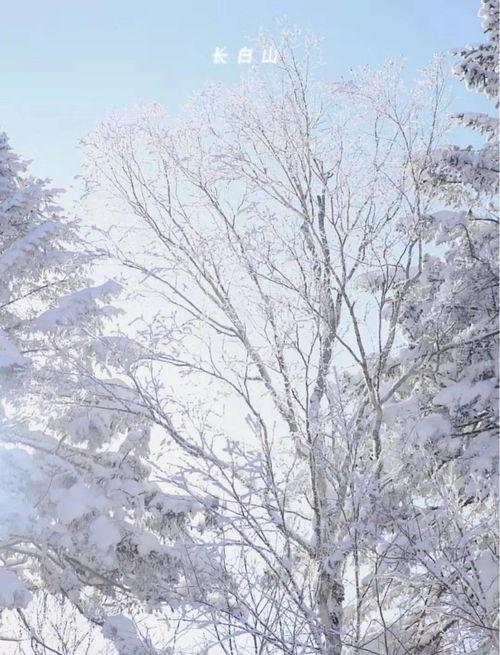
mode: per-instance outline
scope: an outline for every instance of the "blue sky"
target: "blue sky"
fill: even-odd
[[[146,0],[27,0],[3,4],[0,49],[0,128],[7,132],[16,151],[33,162],[32,169],[35,174],[52,178],[55,186],[68,188],[79,171],[80,155],[77,148],[78,140],[91,130],[110,111],[135,103],[159,102],[168,106],[171,112],[177,112],[189,94],[210,80],[235,81],[243,69],[236,60],[238,50],[259,28],[274,29],[278,20],[286,16],[289,24],[311,29],[324,38],[324,75],[333,79],[339,78],[349,67],[364,64],[379,65],[388,57],[404,56],[411,76],[426,65],[433,54],[482,39],[477,0]],[[458,82],[454,88],[461,109],[474,110],[481,106],[481,99],[464,91]],[[229,56],[227,66],[215,66],[210,56],[216,46],[227,48]]]

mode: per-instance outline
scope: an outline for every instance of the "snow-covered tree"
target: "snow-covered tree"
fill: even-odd
[[[347,655],[356,653],[434,655],[494,652],[497,642],[496,456],[497,452],[497,210],[494,204],[498,169],[496,120],[479,114],[461,114],[459,120],[483,133],[487,144],[477,149],[445,146],[444,85],[439,65],[432,65],[414,90],[404,89],[397,65],[363,70],[336,84],[320,83],[314,76],[315,39],[286,30],[280,43],[262,36],[261,47],[277,49],[278,66],[255,69],[233,89],[210,87],[193,99],[181,120],[169,123],[156,105],[131,119],[112,118],[88,142],[90,183],[110,192],[121,223],[100,229],[102,251],[124,267],[130,287],[126,336],[115,330],[117,283],[92,286],[86,275],[89,260],[71,222],[63,217],[43,183],[29,180],[4,141],[1,218],[6,227],[0,254],[0,270],[5,271],[0,316],[3,385],[0,603],[42,644],[52,634],[35,631],[28,615],[30,599],[40,589],[98,626],[120,655],[169,654]],[[498,2],[484,1],[481,9],[490,43],[461,51],[457,71],[469,85],[493,98],[498,80],[496,67]]]
[[[90,259],[77,235],[75,222],[68,220],[54,203],[55,193],[42,181],[30,178],[3,133],[0,137],[0,369],[3,413],[0,424],[0,605],[7,627],[9,611],[29,623],[30,600],[38,590],[70,604],[92,623],[104,625],[106,635],[119,643],[119,633],[106,627],[110,621],[132,621],[119,615],[123,610],[153,608],[162,603],[176,606],[187,598],[200,597],[200,581],[213,570],[208,547],[190,545],[189,526],[201,508],[193,499],[171,495],[154,481],[147,463],[151,420],[139,394],[116,371],[129,369],[140,356],[133,341],[104,332],[105,325],[111,329],[118,310],[108,303],[121,288],[114,281],[91,287],[88,273]]]
[[[498,425],[498,161],[498,118],[465,112],[455,117],[459,122],[482,133],[486,142],[482,147],[443,146],[432,153],[426,182],[439,203],[446,203],[451,209],[434,211],[422,221],[421,235],[428,252],[423,258],[421,275],[404,300],[399,320],[406,348],[395,366],[401,381],[392,405],[386,409],[385,422],[401,435],[397,448],[398,457],[393,460],[394,474],[406,480],[409,493],[397,496],[397,503],[384,501],[380,508],[388,518],[392,540],[385,551],[392,565],[379,576],[381,594],[395,593],[393,603],[406,610],[391,628],[389,652],[406,652],[394,642],[419,646],[410,652],[435,653],[490,653],[498,649],[498,531],[497,527]],[[498,92],[498,2],[484,1],[480,13],[489,43],[457,51],[462,60],[454,69],[469,87],[496,99]],[[400,577],[404,594],[393,580]],[[379,641],[387,638],[386,631],[381,631]]]
[[[211,620],[204,624],[206,646],[216,652],[305,653],[428,653],[436,630],[430,632],[425,596],[418,597],[418,585],[415,549],[422,543],[402,535],[407,513],[419,499],[408,492],[413,480],[401,451],[423,452],[410,434],[395,429],[389,417],[404,391],[424,379],[428,363],[403,342],[407,314],[427,272],[424,268],[428,221],[436,202],[436,190],[429,180],[443,128],[443,81],[438,67],[432,67],[414,93],[405,93],[394,65],[379,71],[365,70],[333,86],[315,81],[309,52],[298,54],[299,36],[290,32],[279,45],[280,62],[275,72],[256,70],[235,89],[210,88],[194,99],[183,119],[169,127],[157,106],[132,119],[112,119],[89,142],[92,182],[104,185],[131,210],[122,228],[113,225],[107,247],[131,273],[135,292],[141,296],[143,327],[137,333],[150,360],[133,378],[153,418],[180,452],[178,484],[190,495],[211,494],[223,510],[216,522],[224,549],[228,584],[206,603]],[[417,488],[425,503],[435,499],[422,483]],[[452,547],[460,548],[456,532]]]
[[[455,67],[455,72],[465,83],[470,90],[483,93],[498,104],[499,68],[498,58],[499,50],[499,22],[500,16],[498,0],[481,0],[479,14],[482,19],[482,25],[487,38],[487,43],[482,43],[456,50],[454,54],[461,58]]]
[[[434,166],[430,172],[439,189],[441,196],[456,206],[467,204],[470,209],[490,200],[497,194],[499,169],[498,164],[498,117],[475,112],[465,112],[455,115],[458,123],[483,135],[486,144],[480,148],[452,146],[437,150],[434,154]],[[479,14],[483,20],[483,26],[488,42],[456,50],[454,54],[460,58],[454,69],[455,74],[462,80],[470,90],[483,93],[498,104],[499,48],[499,0],[483,0]]]

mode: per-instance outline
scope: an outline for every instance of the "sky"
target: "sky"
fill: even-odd
[[[332,80],[340,78],[350,67],[364,64],[379,65],[388,57],[405,57],[409,75],[414,75],[430,61],[434,53],[483,40],[476,0],[177,0],[26,0],[22,2],[4,2],[2,9],[2,37],[0,42],[0,130],[6,131],[16,152],[33,162],[31,169],[35,175],[53,179],[53,186],[71,189],[68,198],[75,194],[74,177],[80,172],[81,158],[77,143],[111,112],[132,104],[156,102],[166,105],[171,113],[179,112],[190,94],[212,80],[230,83],[237,80],[245,65],[237,62],[238,52],[261,27],[272,31],[285,17],[288,24],[310,29],[323,38],[324,75]],[[458,81],[453,87],[459,109],[471,111],[481,109],[481,98],[466,92]],[[216,47],[227,49],[227,64],[213,64],[212,55]]]

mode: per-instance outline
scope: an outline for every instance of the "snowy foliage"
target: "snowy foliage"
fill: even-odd
[[[401,430],[398,463],[407,478],[412,495],[405,498],[398,512],[389,508],[400,536],[395,544],[406,572],[409,600],[415,588],[407,630],[422,630],[420,623],[424,620],[429,652],[448,652],[445,648],[469,648],[468,652],[486,654],[498,648],[496,629],[498,610],[498,539],[496,515],[498,504],[498,209],[496,205],[498,190],[498,120],[479,114],[463,113],[459,117],[464,125],[482,133],[487,144],[478,150],[455,148],[434,152],[430,173],[437,197],[452,202],[452,210],[432,212],[424,222],[423,242],[431,247],[423,258],[422,273],[403,303],[401,325],[406,343],[401,369],[408,377],[398,390],[399,401],[388,414],[389,424]],[[461,50],[462,62],[455,68],[469,86],[495,98],[498,90],[498,1],[484,1],[481,10],[485,29],[491,38],[488,45]]]
[[[13,571],[6,568],[5,566],[0,569],[0,607],[9,608],[14,608],[25,607],[31,599],[31,594]]]
[[[478,44],[459,49],[455,52],[461,59],[455,66],[455,72],[465,83],[469,89],[486,94],[488,98],[497,101],[499,86],[499,63],[498,59],[499,45],[499,27],[500,13],[498,0],[481,0],[479,15],[482,19],[483,28],[488,38],[488,42],[484,44]]]
[[[91,182],[102,185],[130,211],[129,224],[107,246],[154,308],[137,333],[152,362],[139,381],[151,413],[187,460],[180,468],[179,485],[189,493],[204,488],[221,502],[214,509],[218,539],[224,543],[227,585],[205,599],[210,619],[200,625],[206,640],[238,653],[369,653],[490,653],[495,644],[496,580],[495,512],[496,438],[496,216],[492,202],[496,181],[495,120],[473,114],[462,117],[488,139],[483,150],[444,147],[443,81],[439,67],[431,67],[415,92],[406,94],[395,67],[362,71],[334,87],[312,81],[309,59],[296,60],[296,33],[280,48],[285,77],[265,78],[256,71],[236,89],[209,88],[194,99],[183,120],[171,125],[155,106],[131,120],[118,118],[103,125],[89,144]],[[174,375],[177,382],[170,393],[158,383]],[[452,210],[439,209],[448,200]]]
[[[45,594],[81,615],[122,655],[235,653],[305,655],[488,655],[498,648],[498,539],[497,535],[498,415],[498,186],[497,119],[467,112],[457,118],[486,139],[483,148],[443,146],[448,121],[443,111],[444,81],[439,65],[431,66],[415,89],[405,90],[397,65],[354,73],[350,80],[332,85],[313,80],[315,40],[293,29],[275,44],[280,64],[268,75],[256,68],[233,89],[209,88],[195,97],[178,123],[166,122],[158,106],[104,123],[87,144],[91,187],[112,194],[124,223],[101,233],[100,247],[127,273],[132,291],[126,335],[113,328],[120,313],[112,302],[125,289],[114,281],[96,285],[85,275],[90,260],[72,222],[61,215],[44,183],[30,179],[3,137],[0,155],[0,365],[3,407],[0,456],[0,605],[29,629],[29,609]],[[493,98],[498,86],[498,1],[482,0],[481,11],[489,43],[461,50],[457,72],[469,86]]]
[[[119,655],[150,655],[151,650],[145,646],[141,639],[137,635],[136,629],[132,621],[123,615],[115,615],[105,619],[103,627],[103,634],[113,642],[117,650]]]
[[[13,570],[35,594],[38,588],[70,602],[93,622],[103,622],[103,600],[114,600],[118,610],[130,603],[133,608],[173,605],[200,598],[200,581],[212,570],[207,560],[190,550],[188,532],[190,520],[201,508],[194,500],[170,495],[151,479],[151,466],[147,464],[151,423],[142,398],[130,384],[115,376],[118,365],[132,367],[139,354],[130,339],[103,335],[104,324],[109,325],[118,311],[109,303],[121,289],[114,281],[91,287],[86,272],[90,260],[75,233],[75,227],[53,203],[54,195],[42,181],[30,179],[2,134],[0,149],[0,369],[3,409],[0,425],[0,551],[4,567],[0,571],[0,605],[5,608],[24,607],[31,596]]]
[[[485,146],[478,149],[453,146],[436,150],[433,154],[433,165],[430,170],[432,179],[437,185],[436,191],[455,206],[462,205],[466,199],[470,207],[484,205],[485,200],[491,199],[498,191],[499,162],[498,145],[498,117],[479,113],[466,112],[455,115],[458,123],[482,134],[486,140]],[[461,58],[455,67],[455,73],[462,79],[470,89],[486,94],[489,99],[498,100],[499,5],[498,0],[481,0],[480,16],[483,20],[483,27],[489,43],[466,47],[455,52]]]

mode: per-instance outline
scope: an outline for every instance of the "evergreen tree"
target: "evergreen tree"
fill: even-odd
[[[90,287],[89,268],[91,260],[78,236],[76,223],[66,218],[55,204],[55,193],[44,182],[27,176],[26,167],[11,150],[4,133],[0,137],[0,366],[3,414],[0,425],[0,466],[2,473],[0,492],[0,607],[22,610],[38,589],[71,602],[85,617],[100,625],[104,623],[106,635],[120,643],[120,634],[110,627],[108,617],[128,607],[152,609],[161,603],[175,605],[200,596],[200,582],[211,568],[207,548],[190,548],[188,534],[190,519],[201,509],[193,500],[165,493],[151,478],[151,467],[146,463],[150,438],[150,421],[139,394],[119,377],[117,371],[132,371],[140,356],[137,346],[125,337],[105,335],[119,311],[109,303],[121,289],[114,281]],[[112,619],[119,626],[119,616]]]
[[[496,621],[498,613],[497,481],[498,467],[498,174],[498,118],[476,113],[457,114],[458,122],[483,134],[486,143],[479,147],[450,146],[433,152],[426,183],[431,187],[438,203],[447,203],[450,209],[438,211],[422,219],[421,234],[427,249],[420,277],[405,300],[400,324],[407,343],[399,370],[408,376],[390,413],[400,432],[401,473],[409,482],[410,495],[400,497],[400,511],[388,509],[396,518],[393,524],[399,537],[394,549],[412,573],[405,577],[410,605],[404,632],[409,643],[422,645],[421,653],[464,652],[487,654],[498,648]],[[498,0],[483,0],[480,13],[489,43],[456,51],[462,57],[455,71],[468,87],[496,99],[498,92]]]

